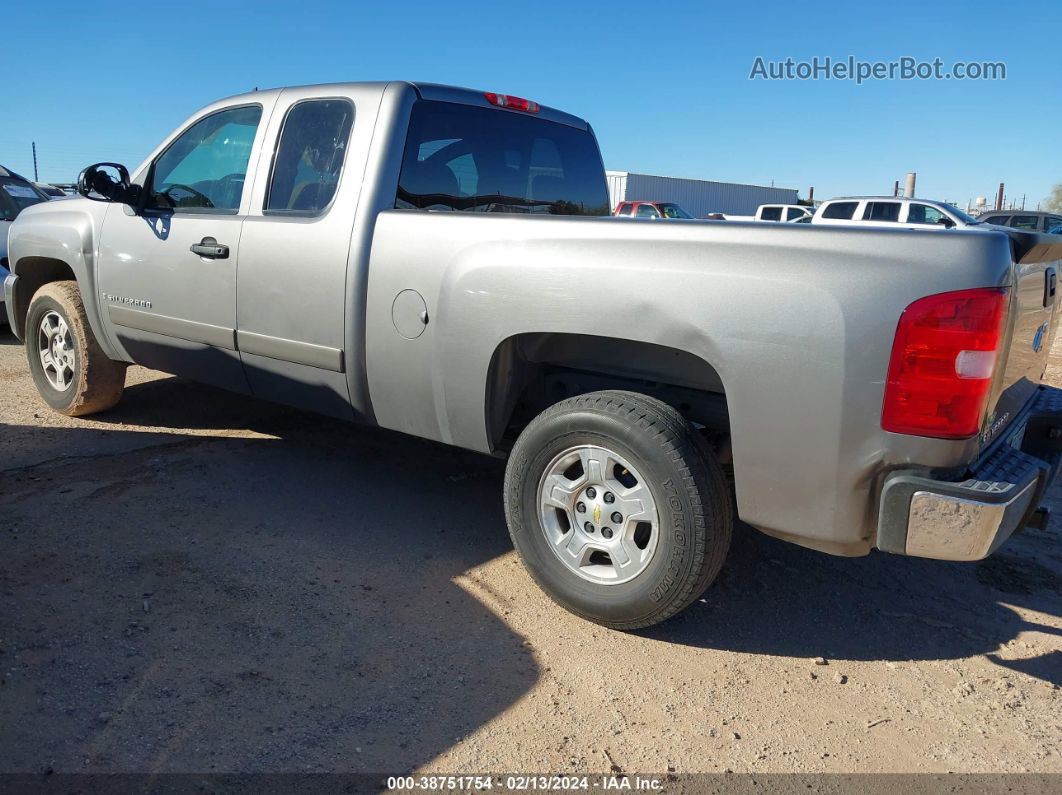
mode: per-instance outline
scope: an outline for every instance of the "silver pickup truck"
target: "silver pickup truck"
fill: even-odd
[[[1056,278],[1062,247],[1052,236],[986,229],[930,231],[697,221],[645,225],[611,218],[602,160],[592,130],[584,120],[518,97],[426,84],[393,82],[339,84],[253,92],[217,102],[193,114],[131,174],[116,164],[97,164],[83,172],[78,199],[28,207],[10,228],[7,310],[43,399],[61,413],[78,416],[112,408],[120,399],[129,362],[275,401],[508,458],[503,499],[512,540],[535,581],[564,608],[613,628],[632,629],[665,620],[699,596],[721,569],[737,518],[775,537],[841,556],[886,552],[953,560],[982,559],[1022,526],[1045,522],[1039,504],[1057,469],[1062,441],[1062,398],[1041,383],[1057,321]]]

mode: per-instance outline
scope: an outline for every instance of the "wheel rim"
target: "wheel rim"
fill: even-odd
[[[38,343],[39,355],[45,377],[51,386],[58,391],[66,391],[74,381],[76,362],[75,351],[69,328],[64,318],[57,311],[49,310],[43,317],[40,323],[38,333]]]
[[[552,551],[566,567],[582,579],[599,584],[616,585],[628,582],[644,572],[656,552],[659,535],[658,511],[648,483],[631,463],[614,451],[596,445],[582,445],[568,449],[555,457],[545,470],[538,487],[538,497],[540,525]]]

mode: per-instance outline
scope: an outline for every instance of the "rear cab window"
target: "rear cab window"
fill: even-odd
[[[591,132],[515,111],[420,99],[412,108],[395,205],[398,209],[418,209],[469,212],[607,216],[611,213],[604,170],[597,144]]]

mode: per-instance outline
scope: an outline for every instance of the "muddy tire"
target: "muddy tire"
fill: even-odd
[[[77,284],[73,281],[59,281],[45,284],[34,294],[27,317],[25,340],[27,358],[34,381],[40,395],[53,409],[67,416],[83,416],[103,411],[117,405],[124,388],[127,364],[110,360],[100,347],[89,325]]]
[[[566,400],[542,412],[521,434],[510,456],[505,476],[505,509],[512,541],[534,581],[558,604],[581,617],[615,629],[632,630],[665,621],[698,598],[719,573],[730,545],[733,523],[732,494],[719,465],[694,428],[671,406],[637,393],[606,390]]]

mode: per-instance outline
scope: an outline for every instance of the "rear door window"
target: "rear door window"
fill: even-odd
[[[1009,216],[994,215],[983,219],[985,223],[999,225],[1006,225],[1008,220],[1009,220]]]
[[[851,220],[858,206],[858,202],[834,202],[827,205],[821,214],[823,218],[843,220]]]
[[[900,206],[900,202],[868,202],[867,206],[864,212],[863,220],[882,222],[898,222]]]
[[[602,160],[591,132],[519,112],[454,103],[422,100],[413,105],[395,206],[404,209],[573,215],[609,215],[609,201]]]
[[[1038,231],[1040,216],[1030,215],[1014,215],[1010,221],[1010,226],[1014,228],[1034,231]]]
[[[302,215],[316,215],[329,205],[335,193],[343,165],[354,114],[354,106],[346,99],[325,99],[299,102],[290,108],[282,128],[264,209],[266,213],[282,213]]]
[[[780,221],[782,217],[782,207],[765,207],[761,209],[760,220],[765,221]]]
[[[636,216],[646,218],[660,218],[659,214],[655,207],[647,204],[638,205]]]
[[[617,215],[631,215],[633,209],[633,205],[626,203],[622,203],[617,210]]]

